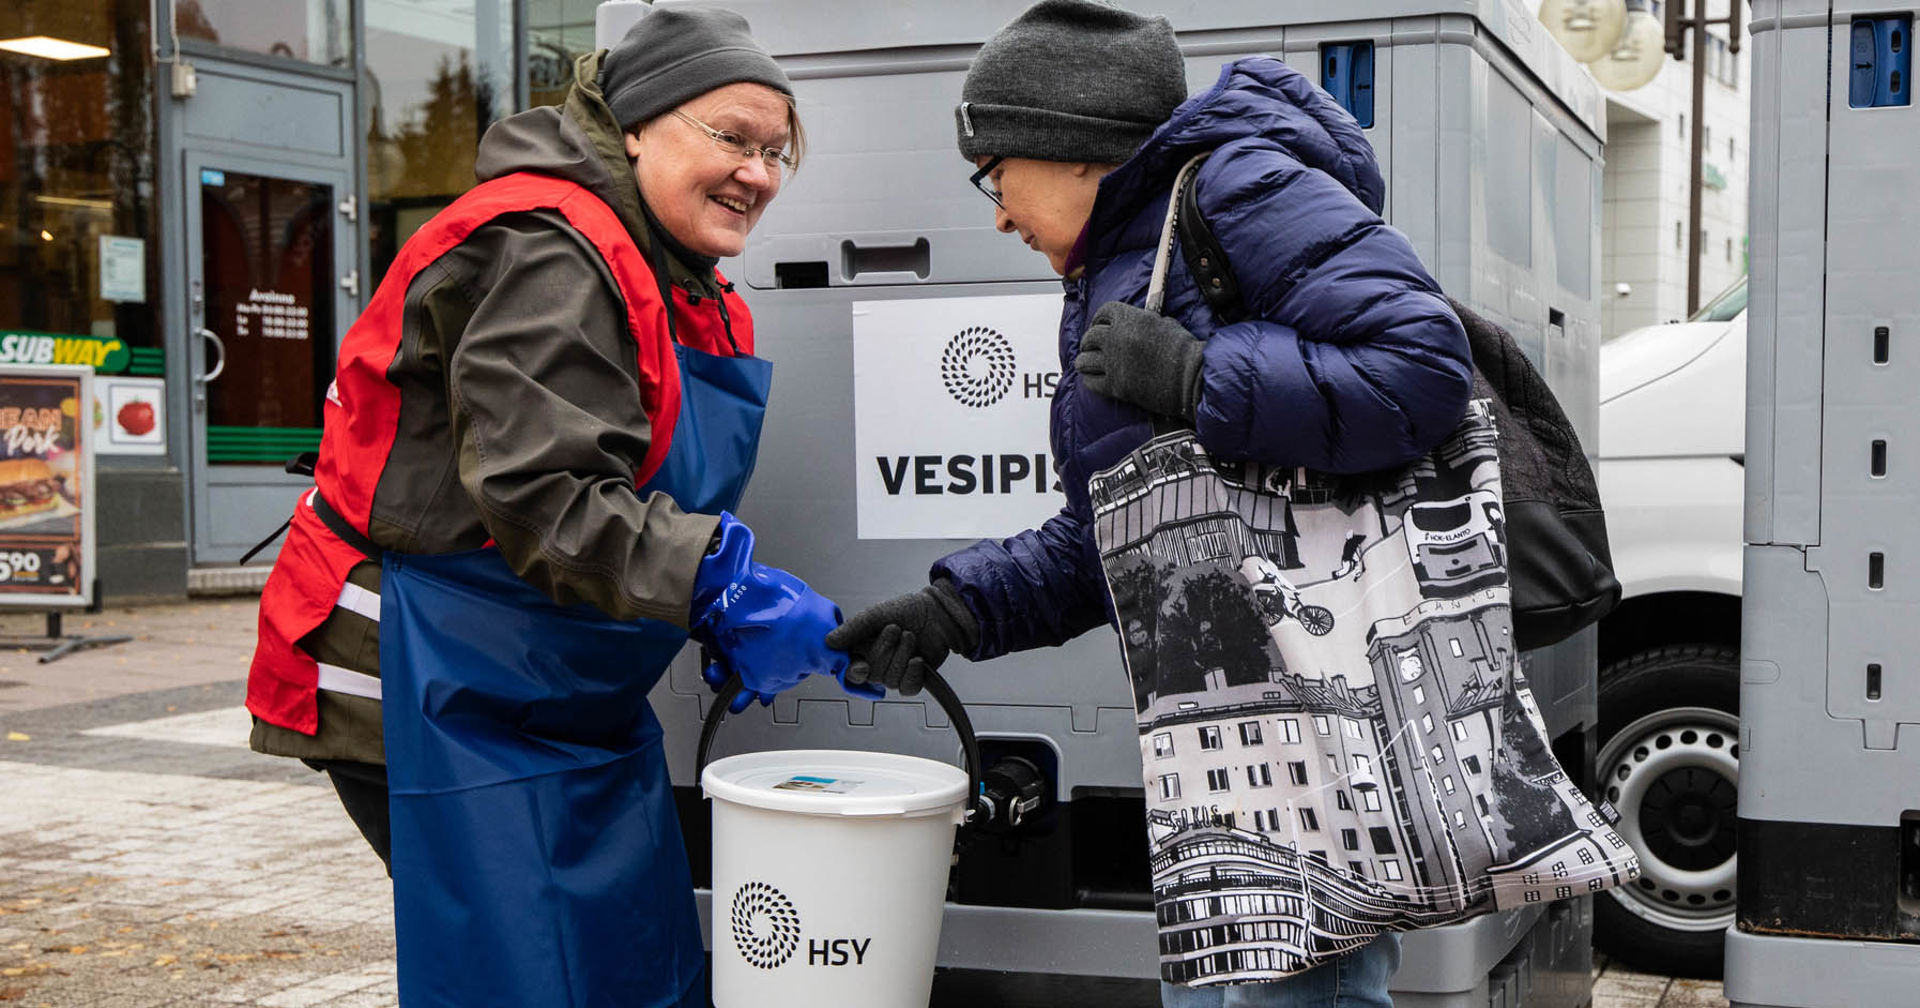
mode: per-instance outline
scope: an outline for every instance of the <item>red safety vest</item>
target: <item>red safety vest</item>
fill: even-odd
[[[649,452],[633,476],[636,487],[649,480],[667,454],[680,408],[680,378],[658,284],[644,256],[614,211],[582,186],[553,177],[521,172],[480,184],[438,214],[405,243],[367,308],[349,330],[341,346],[336,378],[325,403],[324,432],[315,474],[317,490],[356,530],[367,530],[375,491],[393,447],[401,408],[401,391],[387,376],[402,343],[404,300],[415,276],[486,223],[504,214],[537,210],[555,210],[597,250],[619,285],[637,354],[640,396],[651,424]],[[317,733],[317,662],[295,644],[329,618],[352,567],[367,557],[326,529],[303,493],[261,599],[258,640],[249,675],[247,709],[265,721],[308,734]],[[719,304],[710,298],[695,299],[683,294],[672,305],[677,336],[685,346],[717,355],[732,355]],[[729,290],[722,294],[741,355],[753,353],[752,321],[744,302]]]

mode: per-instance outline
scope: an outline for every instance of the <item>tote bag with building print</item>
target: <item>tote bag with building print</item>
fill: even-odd
[[[1393,931],[1449,924],[1475,915],[1597,892],[1637,877],[1637,858],[1556,762],[1513,641],[1496,429],[1483,399],[1439,448],[1403,470],[1357,478],[1211,459],[1192,431],[1163,433],[1090,481],[1096,535],[1134,691],[1143,760],[1162,976],[1169,982],[1202,985],[1268,981],[1311,968]],[[1172,211],[1147,306],[1158,311]]]

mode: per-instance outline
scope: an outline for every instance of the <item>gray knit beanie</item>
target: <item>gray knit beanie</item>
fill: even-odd
[[[1119,163],[1125,161],[1186,98],[1185,69],[1171,25],[1165,18],[1140,16],[1094,0],[1041,0],[987,39],[970,66],[956,113],[960,153],[970,161],[983,156],[1005,156],[1069,162]]]
[[[770,55],[750,36],[748,22],[738,13],[718,8],[693,8],[676,5],[652,7],[620,40],[603,61],[598,82],[610,108],[623,129],[651,119],[713,89],[737,82],[757,82],[791,96],[791,81]]]

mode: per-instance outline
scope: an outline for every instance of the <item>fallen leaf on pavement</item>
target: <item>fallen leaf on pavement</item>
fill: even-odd
[[[6,735],[7,741],[18,742],[23,742],[30,741],[31,737],[28,734],[16,731],[8,731]]]

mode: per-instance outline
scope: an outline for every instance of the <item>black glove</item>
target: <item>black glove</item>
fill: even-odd
[[[847,652],[852,658],[844,677],[848,685],[875,683],[909,697],[921,691],[927,671],[937,669],[949,654],[971,652],[978,642],[979,625],[949,580],[941,578],[926,588],[885,601],[857,613],[826,635],[826,646]]]
[[[1120,302],[1107,302],[1096,311],[1080,345],[1080,351],[1073,363],[1088,389],[1100,395],[1136,405],[1151,413],[1192,423],[1200,397],[1203,344],[1175,320]]]

